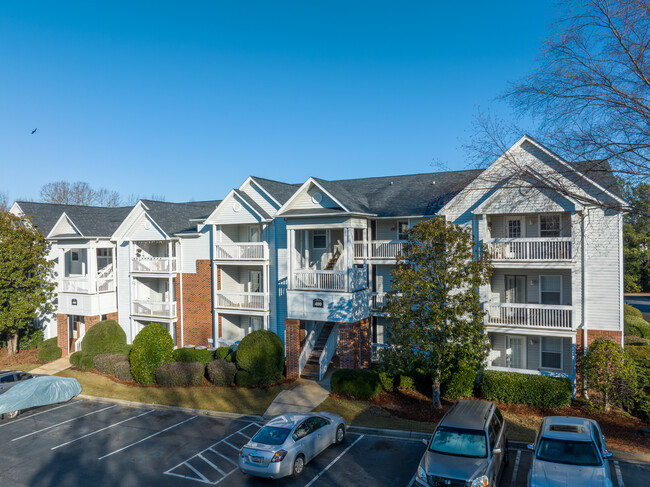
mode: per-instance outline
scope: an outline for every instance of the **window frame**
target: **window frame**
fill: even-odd
[[[559,213],[550,213],[548,214],[540,214],[538,218],[538,226],[539,234],[540,238],[557,238],[561,236],[562,220],[562,215]],[[542,235],[542,219],[548,217],[558,218],[557,229],[557,235]],[[545,230],[543,231],[547,232],[550,230]]]
[[[397,240],[401,241],[405,241],[408,240],[409,223],[407,219],[406,221],[403,220],[397,222],[396,231],[397,229]],[[404,224],[406,228],[405,232],[402,228]]]
[[[323,250],[328,248],[328,231],[324,229],[316,229],[312,230],[312,249],[315,250]],[[322,247],[318,246],[316,246],[316,237],[324,237],[324,244]]]
[[[558,305],[560,306],[564,305],[563,300],[563,276],[560,274],[550,274],[546,275],[539,275],[539,303],[543,305]],[[559,292],[559,303],[555,304],[555,303],[551,304],[543,302],[543,293],[555,293],[559,291],[543,291],[543,282],[544,278],[554,277],[559,278],[560,287]]]
[[[507,217],[505,224],[505,232],[506,238],[525,238],[525,221],[524,217]],[[519,222],[519,237],[510,237],[510,223],[515,221]]]
[[[552,370],[556,371],[560,371],[564,370],[564,342],[562,337],[550,336],[540,336],[540,369]],[[548,351],[544,352],[544,339],[556,339],[560,340],[560,349],[559,353],[560,357],[560,367],[558,368],[548,366],[544,365],[543,361],[544,357],[544,353],[549,353],[556,354],[559,352],[550,352]]]

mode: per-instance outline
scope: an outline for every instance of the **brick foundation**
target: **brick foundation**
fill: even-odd
[[[213,338],[213,331],[212,327],[213,315],[212,288],[212,277],[211,262],[207,260],[196,260],[196,273],[182,273],[182,303],[180,286],[181,280],[180,273],[176,280],[177,315],[183,319],[183,337],[180,331],[180,318],[177,322],[177,345],[188,344],[210,346],[208,339]]]
[[[69,354],[68,345],[68,315],[64,314],[57,314],[57,344],[62,350],[64,355]]]
[[[301,320],[287,318],[285,321],[285,346],[286,368],[286,374],[288,379],[297,379],[299,376],[299,358],[303,347],[306,334],[305,322]]]
[[[371,345],[370,322],[370,318],[366,318],[354,323],[339,323],[339,352],[341,368],[366,368],[370,367],[371,361]]]

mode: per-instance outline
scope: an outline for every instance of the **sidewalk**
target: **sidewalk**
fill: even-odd
[[[310,380],[298,379],[292,388],[283,391],[279,393],[263,415],[266,419],[289,412],[310,412],[325,400],[329,395],[329,391],[318,383]]]
[[[38,374],[53,375],[63,370],[70,368],[71,366],[69,359],[69,356],[66,356],[50,362],[31,370],[30,373],[34,374]]]

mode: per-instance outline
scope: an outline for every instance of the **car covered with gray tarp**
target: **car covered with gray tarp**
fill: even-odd
[[[20,380],[9,388],[4,392],[0,394],[0,416],[13,418],[22,410],[67,401],[80,394],[82,390],[78,381],[73,378],[50,376],[34,376],[24,380]]]

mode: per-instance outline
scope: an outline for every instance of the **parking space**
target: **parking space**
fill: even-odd
[[[238,451],[252,436],[261,425],[253,421],[232,420],[182,414],[170,411],[145,409],[78,400],[65,404],[28,411],[16,419],[0,422],[0,456],[3,465],[0,477],[2,486],[116,485],[125,486],[157,485],[192,486],[212,485],[312,487],[339,486],[412,486],[414,472],[426,446],[420,441],[349,433],[342,444],[330,447],[310,463],[299,478],[275,480],[259,479],[240,473],[237,467]],[[645,486],[650,475],[650,465],[615,460],[611,462],[613,484],[618,487]],[[510,466],[504,471],[500,486],[524,486],[532,455],[526,450],[512,450]]]

